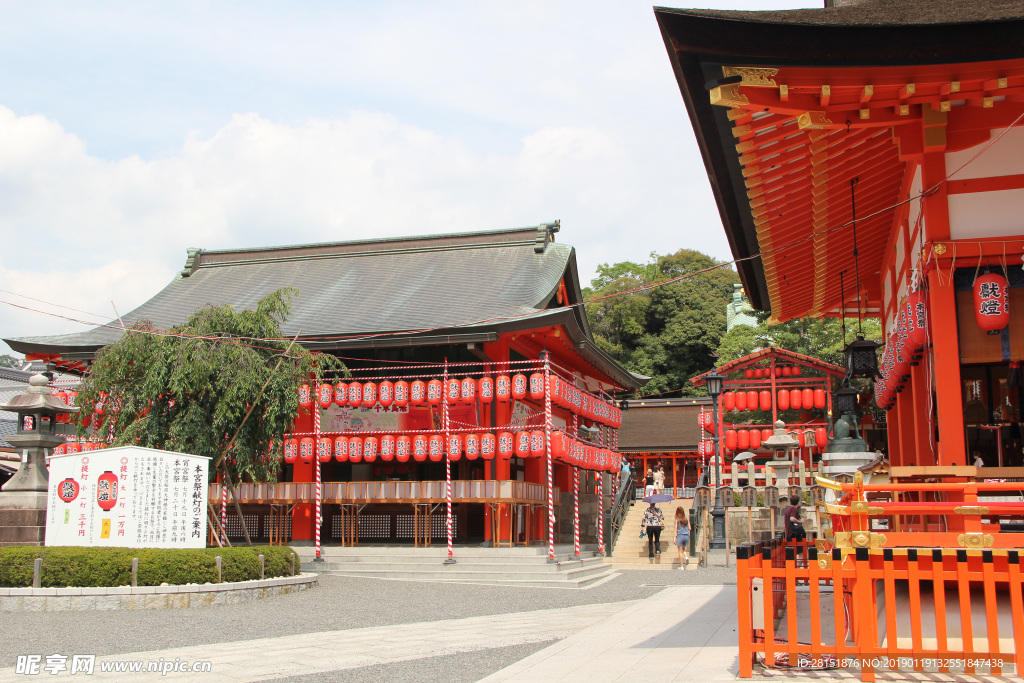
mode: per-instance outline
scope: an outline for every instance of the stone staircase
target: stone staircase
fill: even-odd
[[[549,564],[547,546],[504,548],[485,548],[477,546],[459,546],[454,549],[455,564],[444,564],[447,554],[446,546],[442,545],[425,548],[405,546],[365,545],[354,547],[327,546],[322,548],[323,563],[314,562],[315,550],[309,546],[292,546],[301,560],[303,571],[332,575],[417,581],[448,582],[509,586],[569,588],[586,588],[616,576],[614,567],[603,564],[603,557],[593,555],[597,545],[581,546],[581,558],[575,559],[572,545],[556,545],[555,562]]]
[[[620,533],[612,550],[611,556],[604,559],[605,564],[621,569],[659,569],[666,570],[679,568],[678,552],[675,543],[675,526],[674,517],[676,508],[682,507],[688,511],[692,504],[692,499],[679,499],[672,502],[658,504],[665,516],[665,527],[661,536],[662,555],[651,560],[648,556],[648,537],[639,538],[640,526],[647,504],[637,500],[627,513]],[[691,556],[687,564],[686,570],[697,569],[699,565],[697,560]]]

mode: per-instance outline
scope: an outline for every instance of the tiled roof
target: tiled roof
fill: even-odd
[[[656,399],[646,398],[628,401],[629,409],[623,411],[621,428],[618,437],[619,450],[623,452],[682,451],[695,451],[702,435],[697,418],[701,409],[710,407],[710,398],[686,398]]]

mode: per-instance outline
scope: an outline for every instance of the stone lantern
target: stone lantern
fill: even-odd
[[[787,487],[789,483],[789,470],[795,465],[789,452],[799,446],[799,440],[787,432],[784,423],[780,420],[774,423],[773,435],[761,442],[761,448],[771,449],[774,453],[774,459],[766,463],[778,473],[779,478],[785,478]]]
[[[80,408],[68,406],[50,393],[47,376],[39,374],[30,377],[28,390],[0,406],[0,410],[15,412],[18,417],[17,433],[6,437],[7,442],[21,451],[21,463],[18,471],[0,490],[0,545],[20,544],[41,545],[45,528],[48,476],[45,459],[47,452],[64,443],[66,437],[56,432],[57,416],[61,414],[76,414]]]

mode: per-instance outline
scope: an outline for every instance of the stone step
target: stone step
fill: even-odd
[[[507,565],[492,563],[482,563],[455,556],[455,565],[445,565],[442,559],[438,558],[428,562],[407,562],[380,560],[370,560],[354,562],[327,559],[321,563],[313,561],[303,563],[303,569],[316,572],[332,571],[347,572],[429,571],[438,567],[448,568],[456,565],[460,570],[475,571],[498,572],[512,574],[537,573],[548,574],[562,572],[576,568],[603,565],[603,557],[594,557],[550,563],[546,562],[540,563]]]
[[[333,571],[316,571],[320,573],[342,576],[382,578],[402,580],[480,583],[497,585],[580,587],[596,582],[614,573],[614,568],[602,564],[591,567],[571,569],[551,574],[537,573],[524,573],[512,575],[501,571],[482,571],[464,570],[457,564],[424,570],[399,569],[364,571],[348,569]]]

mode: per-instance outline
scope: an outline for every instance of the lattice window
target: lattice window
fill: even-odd
[[[358,534],[360,539],[390,539],[391,535],[391,515],[385,514],[364,514],[359,516],[359,523]]]
[[[244,538],[245,535],[239,519],[236,515],[228,514],[225,521],[225,528],[229,538]],[[259,515],[255,513],[248,513],[243,515],[250,537],[259,536]]]
[[[431,528],[432,534],[432,538],[447,538],[447,520],[445,514],[435,514],[432,518],[432,523]],[[457,528],[458,518],[453,515],[452,522],[452,527],[453,537],[457,536]]]
[[[284,535],[285,539],[290,539],[292,531],[292,518],[290,514],[286,514],[283,519]],[[273,521],[270,514],[265,514],[263,517],[263,535],[269,537],[271,528],[273,527]],[[281,520],[279,516],[277,520]],[[252,533],[252,529],[250,529],[250,533]]]
[[[410,514],[396,514],[396,538],[401,539],[410,539],[414,537],[414,515]]]

